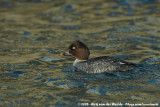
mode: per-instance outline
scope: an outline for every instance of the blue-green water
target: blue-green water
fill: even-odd
[[[83,0],[79,1],[73,0],[19,0],[15,1],[11,0],[2,0],[0,3],[0,82],[0,106],[17,107],[27,106],[31,107],[40,106],[48,107],[75,106],[96,106],[96,104],[111,104],[108,106],[114,106],[114,103],[124,106],[128,103],[133,104],[155,104],[156,107],[160,102],[160,23],[160,0],[117,0],[113,1],[109,0]],[[73,40],[80,40],[87,44],[91,52],[90,58],[101,56],[111,56],[135,63],[139,66],[131,72],[120,73],[104,75],[105,74],[90,74],[76,73],[72,71],[72,64],[75,58],[61,56],[60,53],[65,50]]]

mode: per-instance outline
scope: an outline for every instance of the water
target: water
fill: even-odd
[[[19,0],[15,1],[9,0],[2,0],[0,3],[0,61],[0,105],[3,106],[15,107],[28,106],[38,106],[50,107],[54,106],[58,107],[65,106],[96,106],[96,104],[112,104],[119,104],[119,106],[127,104],[160,104],[160,31],[160,0],[122,0],[118,1],[100,0],[88,0],[84,1],[66,0],[53,1],[49,0]],[[81,40],[90,47],[91,54],[90,58],[101,56],[111,56],[135,63],[138,65],[137,69],[131,72],[111,74],[86,74],[76,73],[72,71],[72,64],[75,58],[60,56],[61,51],[66,50],[70,43],[75,40]]]

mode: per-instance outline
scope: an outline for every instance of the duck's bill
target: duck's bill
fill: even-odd
[[[71,55],[67,49],[66,51],[62,52],[61,55],[66,56],[71,56]]]

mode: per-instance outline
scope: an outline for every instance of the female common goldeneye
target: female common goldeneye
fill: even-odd
[[[80,41],[76,40],[78,41],[75,41],[71,44],[67,50],[68,51],[63,52],[62,55],[67,56],[73,55],[76,59],[73,64],[74,68],[76,68],[76,70],[80,70],[85,72],[88,73],[100,73],[104,72],[111,73],[121,71],[127,71],[134,68],[134,64],[132,64],[128,62],[112,57],[107,56],[103,56],[90,59],[88,59],[90,54],[90,52],[88,48],[85,44]]]

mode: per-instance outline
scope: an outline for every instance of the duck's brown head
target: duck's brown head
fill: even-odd
[[[66,51],[62,53],[62,55],[67,56],[73,55],[76,59],[81,60],[87,60],[89,57],[90,52],[89,51],[88,47],[83,43],[81,41],[77,40],[78,41],[75,41],[70,45]]]

